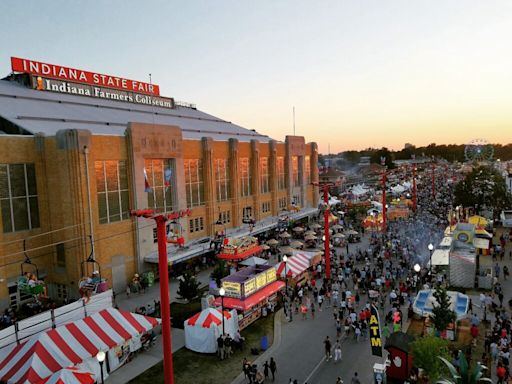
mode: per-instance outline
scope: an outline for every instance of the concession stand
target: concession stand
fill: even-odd
[[[248,236],[238,238],[226,238],[224,244],[222,251],[217,255],[218,258],[230,262],[236,263],[240,261],[244,260],[252,256],[258,256],[263,250],[262,246],[258,244],[258,240],[254,237]]]
[[[243,329],[256,320],[262,315],[262,309],[270,304],[273,308],[277,300],[277,292],[285,288],[284,282],[276,280],[276,271],[273,266],[265,265],[253,265],[243,269],[222,279],[222,286],[225,290],[225,296],[223,302],[224,308],[236,309],[238,313],[239,327]],[[215,301],[215,306],[221,306],[221,298],[217,297]]]
[[[310,278],[309,269],[313,268],[321,262],[322,258],[322,251],[315,251],[311,252],[299,250],[294,250],[291,257],[289,257],[287,261],[279,263],[276,268],[278,276],[282,278],[287,278],[289,282],[292,286],[298,284],[302,285]]]

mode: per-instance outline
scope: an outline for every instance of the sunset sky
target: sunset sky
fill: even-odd
[[[150,73],[164,96],[195,103],[199,109],[280,140],[293,133],[292,108],[296,108],[296,134],[317,142],[322,153],[346,150],[385,146],[398,150],[407,142],[420,146],[432,143],[466,143],[475,138],[484,138],[493,143],[510,143],[512,139],[512,2],[492,0],[312,1],[251,1],[245,0],[163,1],[5,1],[0,2],[0,76],[10,73],[10,55],[146,81]]]

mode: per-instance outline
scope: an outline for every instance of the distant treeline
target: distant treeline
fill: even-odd
[[[434,143],[427,146],[419,147],[409,146],[398,151],[393,151],[386,148],[369,148],[359,151],[345,151],[337,154],[323,155],[319,155],[319,161],[325,165],[325,159],[334,159],[341,164],[334,164],[339,166],[358,163],[362,156],[370,157],[370,163],[380,163],[381,157],[385,157],[387,166],[394,160],[402,160],[411,159],[414,154],[416,158],[427,157],[443,158],[451,162],[457,161],[461,162],[465,161],[465,149],[466,145],[437,145]],[[503,161],[512,160],[512,143],[504,145],[500,144],[492,144],[494,151],[493,159],[499,159]]]

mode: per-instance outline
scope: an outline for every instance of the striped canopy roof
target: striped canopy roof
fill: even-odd
[[[74,366],[96,355],[99,350],[106,351],[134,337],[152,329],[159,323],[157,319],[111,308],[107,308],[97,313],[79,320],[33,336],[20,344],[8,346],[0,350],[0,380],[9,383],[35,384],[50,376],[63,368]]]

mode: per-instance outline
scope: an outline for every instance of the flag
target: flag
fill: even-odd
[[[166,190],[171,186],[172,172],[173,171],[169,168],[166,168],[164,172],[164,184],[166,188]]]
[[[143,171],[144,175],[145,187],[145,192],[151,192],[152,190],[151,186],[150,185],[148,180],[147,173],[146,169],[144,167]]]

